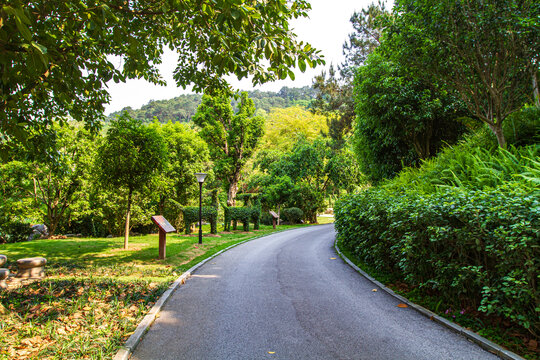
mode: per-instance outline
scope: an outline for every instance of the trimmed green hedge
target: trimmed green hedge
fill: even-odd
[[[183,210],[184,223],[185,229],[185,234],[190,234],[192,224],[198,223],[199,219],[199,207],[185,207]],[[217,222],[218,212],[217,207],[213,206],[202,206],[202,219],[206,221],[210,222],[212,234],[217,234]]]
[[[536,334],[540,333],[540,295],[538,291],[540,248],[539,244],[540,214],[539,192],[519,187],[516,183],[501,186],[495,189],[479,190],[447,188],[431,194],[397,192],[382,188],[373,188],[341,200],[335,205],[336,227],[339,240],[362,261],[380,270],[391,273],[405,282],[428,291],[433,288],[447,303],[457,306],[473,306],[483,312],[500,315],[517,323]]]
[[[233,229],[236,230],[238,221],[242,222],[243,226],[243,231],[249,231],[249,223],[251,220],[254,224],[254,230],[259,230],[260,226],[261,212],[261,203],[259,194],[252,193],[254,194],[246,193],[248,194],[238,194],[237,198],[241,199],[244,203],[244,207],[229,207],[224,204],[222,204],[224,211],[224,231],[230,231],[231,221],[233,222]]]

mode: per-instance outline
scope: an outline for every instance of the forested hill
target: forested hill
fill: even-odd
[[[118,112],[115,112],[109,115],[109,119],[114,118],[124,111],[126,111],[134,118],[147,122],[152,121],[154,117],[158,118],[160,122],[167,122],[170,120],[174,122],[188,122],[195,113],[198,106],[200,104],[202,95],[197,94],[184,95],[168,100],[151,101],[139,109],[125,108]],[[284,87],[278,92],[248,91],[249,97],[252,98],[257,109],[268,111],[272,108],[284,108],[295,105],[300,105],[308,107],[310,103],[316,96],[316,90],[309,86],[299,88],[292,88]],[[232,104],[234,108],[236,104],[234,100]]]

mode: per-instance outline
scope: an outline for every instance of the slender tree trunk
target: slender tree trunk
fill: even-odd
[[[532,68],[532,80],[533,92],[534,102],[535,106],[540,107],[540,95],[537,77],[537,73],[534,66]]]
[[[132,194],[133,190],[129,189],[127,206],[126,217],[125,229],[124,244],[124,249],[127,250],[128,248],[128,244],[130,225],[130,214],[132,199]]]
[[[497,139],[499,146],[504,149],[506,148],[506,142],[504,134],[502,128],[502,122],[497,122],[496,124],[492,125],[490,124],[489,126],[492,131],[495,135]]]
[[[278,204],[278,215],[277,224],[279,227],[280,223],[280,208],[281,204]]]

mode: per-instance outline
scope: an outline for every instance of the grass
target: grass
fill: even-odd
[[[530,334],[526,333],[521,327],[514,326],[507,321],[495,316],[488,316],[474,309],[454,309],[447,304],[444,304],[435,294],[428,295],[420,291],[420,289],[411,287],[401,282],[393,275],[379,270],[366,264],[338,241],[338,245],[342,253],[356,265],[395,292],[451,321],[488,339],[506,348],[527,359],[540,359],[540,352],[538,348],[530,345]]]
[[[8,267],[15,271],[17,259],[37,256],[47,258],[46,279],[19,288],[0,291],[0,359],[96,359],[111,358],[133,332],[138,324],[159,297],[180,274],[202,260],[229,246],[248,239],[274,232],[271,226],[261,225],[261,230],[247,233],[236,231],[216,237],[204,236],[202,245],[198,244],[198,235],[168,234],[165,260],[158,259],[158,234],[129,237],[129,250],[123,250],[123,238],[94,238],[46,239],[29,242],[0,245],[0,253],[8,257]],[[306,225],[280,225],[277,231]],[[203,226],[203,232],[208,235],[209,227]],[[321,218],[326,224],[329,218]]]

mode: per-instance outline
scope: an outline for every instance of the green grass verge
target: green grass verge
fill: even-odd
[[[47,258],[46,279],[16,289],[0,290],[0,359],[96,359],[111,358],[133,332],[138,324],[159,297],[180,274],[194,265],[227,247],[246,240],[275,232],[272,227],[262,225],[260,230],[247,233],[235,231],[215,237],[207,236],[210,229],[203,225],[204,236],[202,245],[198,245],[198,235],[168,234],[165,260],[158,260],[158,235],[130,236],[128,250],[123,250],[123,238],[90,238],[46,239],[29,242],[0,245],[0,253],[8,257],[8,266],[14,272],[16,259],[39,256]],[[277,231],[304,226],[280,225]]]
[[[395,276],[381,271],[365,263],[355,255],[339,241],[337,244],[342,253],[356,265],[378,281],[384,284],[395,292],[405,297],[411,301],[428,309],[445,318],[494,342],[527,359],[540,359],[540,350],[532,344],[530,334],[524,332],[522,328],[513,325],[507,321],[495,316],[488,316],[474,309],[454,309],[450,306],[442,302],[436,294],[427,294],[418,288],[413,288],[399,281]]]

